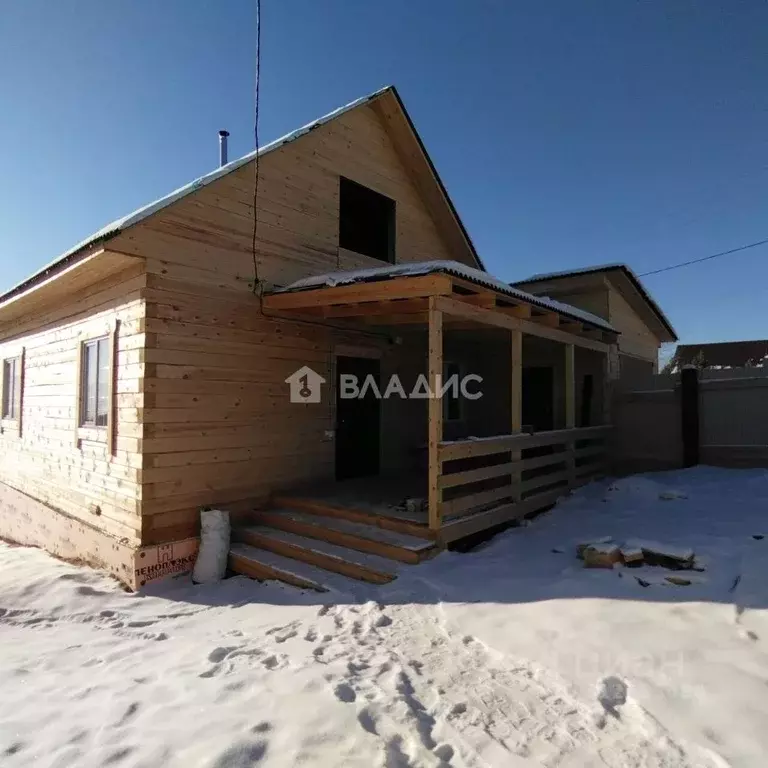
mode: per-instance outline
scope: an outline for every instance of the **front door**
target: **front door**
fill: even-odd
[[[522,370],[522,422],[524,426],[531,426],[536,431],[545,431],[554,429],[554,380],[552,367],[527,367]]]
[[[380,364],[378,360],[366,358],[337,357],[336,438],[336,480],[342,480],[379,474],[380,432],[380,401],[375,395],[380,386]],[[363,393],[363,397],[343,397],[344,391],[341,386],[342,375],[356,377],[357,389]],[[365,382],[371,376],[377,387],[365,387]]]

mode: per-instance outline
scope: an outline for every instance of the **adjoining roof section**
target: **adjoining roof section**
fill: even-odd
[[[524,280],[512,284],[535,290],[536,284],[573,277],[600,273],[623,277],[628,283],[630,288],[634,290],[647,307],[659,325],[660,337],[663,342],[673,342],[679,339],[671,323],[659,306],[641,282],[639,278],[628,265],[621,263],[609,263],[611,264],[598,265],[577,269],[556,272],[536,274]]]
[[[570,305],[551,299],[533,295],[494,278],[486,272],[472,268],[455,261],[445,260],[435,260],[381,267],[333,272],[304,278],[271,293],[290,293],[319,288],[380,281],[398,277],[417,276],[441,273],[451,275],[491,289],[542,308],[560,313],[574,319],[613,333],[619,333],[609,322],[600,317]]]
[[[485,269],[457,212],[395,87],[391,85],[351,102],[241,157],[198,178],[193,181],[121,218],[113,221],[65,252],[29,277],[0,296],[0,303],[29,288],[41,280],[51,277],[96,245],[102,245],[125,230],[178,201],[197,190],[240,168],[255,159],[276,150],[358,107],[375,101],[384,95],[391,95],[402,114],[428,168],[438,186],[445,203],[451,212],[471,254],[481,268]]]

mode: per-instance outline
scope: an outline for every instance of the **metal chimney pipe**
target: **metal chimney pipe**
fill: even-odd
[[[220,166],[225,166],[228,162],[228,142],[229,132],[225,130],[219,130],[219,152]]]

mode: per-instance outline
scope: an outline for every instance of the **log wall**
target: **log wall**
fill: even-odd
[[[334,330],[316,322],[299,323],[265,315],[253,290],[256,272],[263,286],[283,285],[315,273],[369,266],[382,266],[382,262],[338,248],[340,174],[396,200],[396,262],[454,258],[474,266],[468,253],[451,251],[379,116],[371,105],[350,112],[261,158],[256,239],[257,269],[253,262],[253,165],[244,166],[135,226],[111,242],[110,249],[147,258],[147,333],[142,491],[142,540],[145,545],[181,539],[197,533],[199,506],[218,503],[235,510],[263,501],[272,491],[334,474],[334,362],[338,347],[367,347],[382,355],[382,373],[398,368],[409,347],[393,348],[386,333]],[[323,404],[291,405],[286,377],[307,364],[328,381]],[[382,466],[397,464],[415,437],[387,427],[393,423],[384,413]]]
[[[30,313],[11,330],[0,326],[0,360],[23,354],[23,382],[21,419],[2,422],[0,436],[0,482],[128,544],[139,545],[141,536],[141,454],[145,328],[144,323],[145,304],[142,292],[147,281],[141,263]],[[113,415],[114,440],[113,455],[109,455],[106,428],[78,429],[78,358],[81,342],[109,334],[119,320],[114,374]],[[3,528],[4,516],[0,516],[0,535],[13,536]]]

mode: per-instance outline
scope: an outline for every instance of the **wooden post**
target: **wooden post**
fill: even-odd
[[[116,319],[112,330],[110,334],[109,345],[109,369],[108,392],[107,419],[107,459],[109,460],[114,456],[115,448],[116,427],[115,423],[116,407],[115,398],[117,370],[117,362],[118,340],[120,320]]]
[[[17,423],[18,431],[18,436],[22,437],[23,421],[24,393],[25,385],[26,351],[26,347],[22,347],[21,353],[19,359],[19,386],[18,409],[18,419]]]
[[[683,466],[687,468],[698,465],[700,460],[699,453],[700,446],[699,425],[699,382],[697,369],[692,367],[681,370],[681,426],[683,445]]]
[[[603,356],[602,363],[602,425],[610,425],[612,422],[612,404],[613,392],[612,381],[618,378],[618,348],[614,343]]]
[[[437,532],[441,526],[441,516],[440,509],[442,494],[438,484],[441,470],[438,452],[443,432],[443,400],[437,397],[443,370],[443,313],[435,307],[435,297],[430,297],[428,317],[428,380],[430,389],[434,396],[428,400],[428,453],[429,457],[428,500],[429,529]]]
[[[78,347],[77,352],[76,375],[76,385],[74,411],[74,416],[73,435],[75,448],[80,448],[79,431],[82,416],[83,402],[83,372],[84,354],[82,338],[78,337],[77,341]]]
[[[574,429],[576,425],[576,394],[575,371],[575,348],[573,344],[565,344],[565,429]],[[575,444],[572,440],[566,443],[566,464],[568,476],[568,484],[571,488],[575,483]]]
[[[519,433],[522,429],[522,332],[518,330],[511,330],[511,433]],[[512,473],[513,497],[516,502],[521,500],[521,486],[522,480],[521,471],[518,469]],[[522,461],[521,451],[512,451],[510,460],[514,463]]]
[[[565,429],[572,429],[576,427],[575,388],[575,348],[573,344],[565,344]]]

